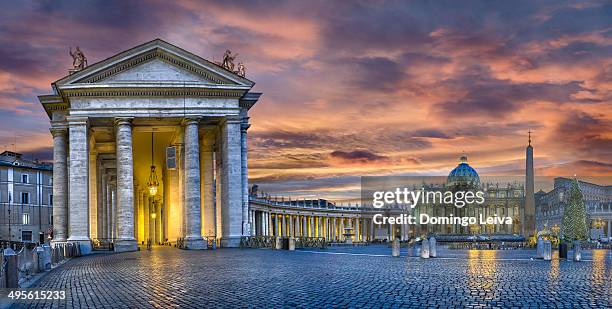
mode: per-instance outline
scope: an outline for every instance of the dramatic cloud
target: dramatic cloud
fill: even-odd
[[[609,173],[612,144],[612,4],[605,1],[574,2],[500,1],[420,1],[398,2],[334,1],[293,1],[272,3],[264,1],[80,1],[70,1],[0,2],[0,147],[18,150],[33,158],[51,160],[49,121],[35,96],[50,93],[50,83],[66,75],[71,63],[68,47],[79,45],[91,64],[139,44],[159,37],[210,60],[219,60],[227,47],[240,54],[239,58],[246,63],[248,78],[256,82],[255,90],[265,94],[251,112],[249,178],[267,191],[299,195],[320,194],[335,198],[358,190],[359,175],[447,174],[457,163],[457,159],[465,150],[472,166],[483,173],[521,173],[528,130],[532,130],[537,173],[579,175]]]
[[[354,163],[352,162],[359,163],[367,163],[379,161],[383,161],[388,160],[388,157],[378,155],[368,151],[364,150],[356,150],[348,152],[342,151],[334,151],[330,153],[330,157],[334,159],[338,159],[342,161],[349,162]]]

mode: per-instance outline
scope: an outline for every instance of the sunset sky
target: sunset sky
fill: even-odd
[[[252,110],[249,134],[250,182],[276,193],[340,198],[359,187],[359,175],[445,175],[456,165],[463,150],[468,154],[470,164],[482,174],[523,174],[527,131],[532,129],[537,175],[612,175],[612,5],[609,1],[577,2],[549,1],[287,1],[221,1],[217,2],[185,1],[5,1],[0,3],[0,147],[8,149],[16,138],[16,149],[32,158],[51,159],[51,139],[49,122],[36,96],[50,93],[50,83],[65,75],[73,62],[67,48],[79,45],[91,64],[158,37],[210,60],[220,61],[225,48],[239,53],[238,59],[246,63],[247,77],[257,83],[254,90],[265,94]]]

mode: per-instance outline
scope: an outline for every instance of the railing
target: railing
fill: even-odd
[[[276,239],[279,238],[286,239],[289,237],[265,236],[241,236],[240,247],[243,248],[276,248]],[[294,237],[295,244],[295,248],[326,248],[329,244],[324,237]]]
[[[326,240],[326,238],[324,237],[296,237],[295,240],[295,247],[298,248],[326,248],[329,244]]]
[[[240,242],[240,247],[243,248],[274,248],[275,246],[275,241],[276,237],[272,236],[242,236]]]
[[[5,258],[4,255],[4,250],[0,250],[0,256],[2,257],[0,261],[0,288],[5,288],[7,287],[6,284],[7,279],[6,274],[6,269],[8,262]]]
[[[97,238],[92,241],[92,249],[95,250],[100,250],[113,251],[114,249],[114,242],[112,238]]]
[[[32,245],[28,243],[16,244],[8,242],[2,245],[0,269],[0,288],[17,288],[28,282],[34,274],[46,271],[70,258],[81,255],[79,243],[57,243],[52,246],[47,245],[39,246],[32,248]]]
[[[185,249],[185,243],[184,238],[177,238],[176,244],[175,246],[180,249]]]

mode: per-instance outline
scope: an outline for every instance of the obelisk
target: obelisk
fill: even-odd
[[[533,148],[531,145],[531,131],[529,131],[529,143],[526,149],[526,168],[525,177],[526,175],[525,184],[525,193],[524,214],[522,230],[524,236],[527,238],[536,234],[535,211],[534,181],[533,154]]]

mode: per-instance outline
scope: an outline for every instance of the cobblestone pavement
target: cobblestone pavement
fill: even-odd
[[[610,251],[593,251],[586,262],[556,261],[548,262],[523,258],[530,251],[454,251],[446,257],[425,260],[411,257],[394,258],[374,253],[389,254],[388,247],[371,247],[341,250],[333,249],[327,252],[293,251],[276,251],[264,249],[226,249],[203,251],[182,251],[177,249],[160,247],[150,251],[116,254],[97,254],[74,259],[50,273],[38,283],[38,288],[67,290],[67,300],[44,303],[15,304],[19,308],[65,307],[98,308],[172,308],[253,307],[266,308],[289,307],[415,307],[453,307],[476,308],[501,307],[565,308],[588,307],[606,308],[612,306],[612,264]]]

